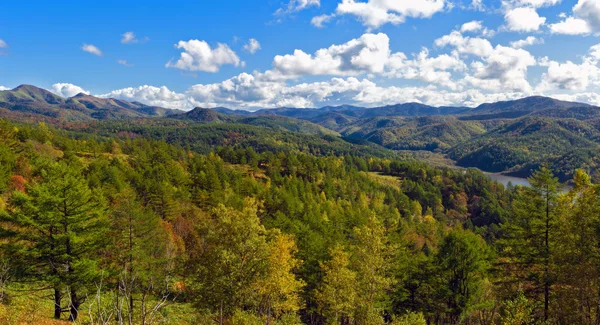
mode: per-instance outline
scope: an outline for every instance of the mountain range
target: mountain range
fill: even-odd
[[[199,107],[187,112],[147,105],[141,103],[109,98],[102,98],[81,94],[68,98],[63,98],[43,89],[28,85],[22,85],[12,90],[0,91],[0,117],[16,120],[46,120],[51,122],[68,121],[73,123],[95,121],[109,123],[114,120],[141,120],[152,119],[152,123],[170,125],[168,121],[181,121],[186,128],[196,124],[219,125],[220,131],[240,125],[269,129],[273,132],[299,133],[327,137],[337,137],[353,143],[372,144],[392,150],[430,151],[452,159],[460,166],[477,167],[489,172],[502,172],[525,177],[542,164],[551,164],[563,180],[568,179],[574,169],[582,167],[593,173],[600,164],[600,107],[582,103],[563,101],[546,97],[535,96],[514,100],[483,104],[476,107],[437,107],[416,103],[408,103],[370,108],[347,105],[316,108],[287,108],[263,109],[253,112],[220,107],[211,109]],[[236,128],[234,132],[222,132],[223,136],[235,133],[237,137],[243,129]],[[262,141],[258,136],[254,143]]]
[[[160,117],[182,113],[182,111],[146,105],[140,103],[108,98],[100,98],[81,93],[69,98],[63,98],[48,91],[31,85],[22,85],[10,90],[0,92],[0,116],[9,116],[16,118],[37,115],[46,118],[73,121],[97,120],[131,118]]]

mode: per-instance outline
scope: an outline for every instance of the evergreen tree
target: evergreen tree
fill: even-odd
[[[532,187],[519,187],[518,195],[513,203],[513,214],[503,228],[507,236],[500,242],[504,247],[503,253],[510,258],[510,263],[514,268],[509,272],[515,276],[521,281],[531,282],[532,287],[528,288],[531,292],[537,293],[540,287],[543,298],[543,318],[546,322],[549,318],[550,295],[554,279],[552,265],[556,253],[557,235],[560,230],[557,226],[558,216],[556,212],[559,192],[559,182],[548,168],[542,167],[529,178]]]
[[[459,229],[455,229],[448,234],[443,240],[436,258],[436,263],[439,269],[439,273],[441,281],[439,292],[446,306],[446,309],[449,316],[449,323],[456,324],[460,319],[468,316],[473,310],[478,299],[482,292],[482,287],[483,281],[487,275],[489,257],[489,250],[482,238],[472,232]]]
[[[86,291],[99,277],[97,252],[105,243],[106,222],[105,218],[106,210],[98,197],[89,188],[78,167],[64,162],[57,162],[42,166],[39,171],[41,180],[28,186],[27,193],[15,192],[11,200],[10,213],[3,216],[3,220],[11,225],[10,230],[5,229],[4,235],[9,237],[11,247],[7,247],[16,260],[21,262],[22,276],[34,276],[39,281],[49,284],[54,288],[54,318],[59,319],[63,310],[63,298],[68,297],[69,319],[73,321],[77,320],[80,307],[85,298]]]

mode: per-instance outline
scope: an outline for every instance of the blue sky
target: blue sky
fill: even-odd
[[[220,106],[249,109],[285,106],[308,107],[344,104],[373,106],[413,101],[436,105],[476,105],[482,102],[536,95],[544,95],[599,104],[600,70],[600,45],[600,4],[600,0],[506,0],[502,1],[468,0],[266,0],[247,1],[104,1],[91,4],[80,1],[3,1],[0,5],[0,74],[0,89],[13,88],[20,84],[31,84],[45,88],[66,97],[81,92],[183,109]]]

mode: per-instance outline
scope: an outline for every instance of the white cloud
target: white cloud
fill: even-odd
[[[117,62],[119,64],[127,67],[131,67],[134,65],[130,63],[126,60],[122,59],[118,59]]]
[[[290,1],[287,5],[282,8],[278,9],[275,13],[277,15],[282,15],[291,13],[301,11],[310,7],[315,6],[319,7],[320,5],[320,0],[290,0]]]
[[[304,75],[335,75],[339,76],[358,75],[364,73],[382,73],[390,55],[389,44],[389,39],[386,34],[381,33],[377,34],[365,34],[358,38],[341,45],[333,45],[328,48],[319,50],[313,55],[308,54],[300,50],[295,50],[294,54],[282,55],[275,56],[273,63],[274,69],[273,73],[285,77],[291,78]]]
[[[107,98],[113,98],[131,101],[137,101],[148,105],[180,109],[190,109],[194,107],[190,98],[183,94],[179,94],[170,90],[166,86],[158,87],[145,85],[138,87],[131,87],[112,91],[102,95],[98,95],[98,97]]]
[[[72,97],[78,94],[83,93],[88,95],[91,93],[90,92],[78,86],[68,83],[55,83],[57,84],[53,84],[50,90],[57,95],[67,98]]]
[[[248,43],[249,44],[244,45],[243,49],[244,48],[247,51],[252,54],[256,53],[257,51],[261,49],[261,45],[256,39],[252,38],[251,38]]]
[[[376,28],[388,23],[396,25],[404,22],[407,17],[416,18],[430,18],[436,13],[442,11],[449,6],[446,0],[395,1],[391,0],[368,0],[368,2],[358,2],[355,0],[343,0],[337,5],[336,13],[340,15],[348,14],[356,16],[364,25],[371,29]]]
[[[520,6],[530,6],[536,8],[546,7],[553,6],[561,2],[561,0],[513,0],[508,2],[509,5]]]
[[[600,93],[587,93],[564,94],[551,94],[551,97],[561,100],[567,101],[578,102],[588,103],[593,105],[600,106]]]
[[[459,31],[454,31],[449,34],[435,40],[435,45],[439,47],[452,46],[456,48],[456,51],[461,54],[469,54],[484,57],[488,56],[492,53],[494,49],[492,45],[488,40],[480,38],[464,37]]]
[[[0,91],[10,90],[11,89],[3,86],[0,86]]]
[[[485,57],[483,62],[475,61],[470,65],[474,75],[470,75],[464,78],[475,86],[486,90],[493,91],[528,92],[532,92],[532,88],[527,79],[527,73],[528,67],[536,65],[536,60],[527,50],[519,49],[497,45],[489,56]]]
[[[311,21],[311,24],[316,27],[319,28],[323,28],[325,23],[329,22],[334,16],[335,15],[328,15],[324,14],[326,15],[321,15],[313,17]]]
[[[464,23],[461,27],[460,32],[464,33],[467,32],[477,32],[483,29],[482,21],[472,21],[470,22]]]
[[[576,17],[585,20],[590,27],[594,33],[600,33],[600,1],[596,0],[579,0],[577,4],[573,8],[573,12]]]
[[[544,25],[546,18],[539,16],[535,9],[528,7],[522,7],[509,10],[505,15],[505,19],[507,24],[507,28],[512,31],[525,32],[530,32],[539,30],[542,25]]]
[[[471,4],[469,8],[470,9],[480,11],[485,11],[485,5],[483,4],[483,0],[472,0]]]
[[[401,53],[394,54],[390,59],[388,63],[389,72],[385,74],[389,77],[417,80],[430,84],[437,84],[449,88],[456,91],[459,87],[453,79],[451,71],[457,72],[466,70],[467,67],[464,62],[457,57],[446,54],[442,54],[436,57],[430,57],[428,49],[424,48],[417,54],[413,60],[409,60]]]
[[[513,48],[522,48],[533,45],[538,44],[542,44],[544,43],[544,39],[537,38],[533,36],[529,36],[525,39],[511,42],[510,45]]]
[[[101,50],[95,46],[91,44],[83,44],[82,48],[81,49],[86,52],[99,56],[102,56],[103,54]]]
[[[173,60],[169,61],[166,65],[167,68],[175,68],[190,71],[201,71],[214,73],[219,71],[222,65],[233,65],[237,67],[243,64],[236,53],[230,49],[228,45],[220,43],[214,49],[209,46],[207,42],[198,40],[190,40],[188,41],[180,41],[174,46],[178,49],[182,49],[184,50],[177,61],[173,62]]]
[[[410,102],[417,102],[436,106],[447,105],[458,105],[475,106],[484,102],[513,99],[523,97],[523,93],[483,93],[475,89],[470,89],[459,92],[451,92],[430,87],[382,87],[367,79],[358,79],[353,77],[343,78],[334,78],[324,81],[300,84],[289,86],[283,81],[266,81],[249,74],[243,73],[237,76],[219,83],[194,85],[184,93],[176,93],[164,87],[159,87],[146,86],[116,90],[101,96],[141,102],[152,105],[189,110],[196,106],[207,107],[223,106],[233,108],[241,108],[308,107],[318,107],[326,105],[337,105],[346,103],[367,106],[376,106]]]
[[[140,40],[136,39],[136,36],[134,32],[127,32],[122,35],[121,43],[126,44],[134,43],[138,43],[139,41]]]
[[[578,35],[582,35],[591,33],[591,28],[585,20],[577,18],[571,17],[567,17],[566,19],[558,23],[550,24],[550,28],[551,32],[555,34]]]
[[[577,4],[573,8],[573,16],[563,16],[564,19],[560,22],[550,25],[551,32],[556,34],[579,35],[585,35],[593,33],[600,36],[600,1],[596,0],[579,0]]]
[[[7,43],[4,40],[0,39],[0,48],[7,48],[9,47]]]
[[[579,65],[569,61],[565,63],[559,63],[551,60],[548,64],[548,70],[542,77],[542,87],[548,87],[545,85],[550,85],[563,90],[581,91],[586,89],[589,85],[591,75],[597,72],[598,68],[588,63],[586,63]]]
[[[600,59],[600,44],[591,47],[588,53],[589,55],[583,56],[581,65],[568,61],[561,63],[544,58],[539,64],[548,68],[547,72],[542,75],[542,80],[538,86],[539,91],[559,90],[580,91],[584,91],[588,90],[590,86],[600,86],[600,68],[597,66]]]
[[[590,56],[592,59],[597,61],[600,60],[600,44],[599,44],[592,46],[589,51]]]

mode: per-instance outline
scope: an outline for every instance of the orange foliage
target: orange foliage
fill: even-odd
[[[10,182],[10,189],[14,191],[19,191],[25,193],[26,193],[25,185],[28,183],[26,179],[22,176],[18,175],[13,175],[10,179],[9,184]]]

